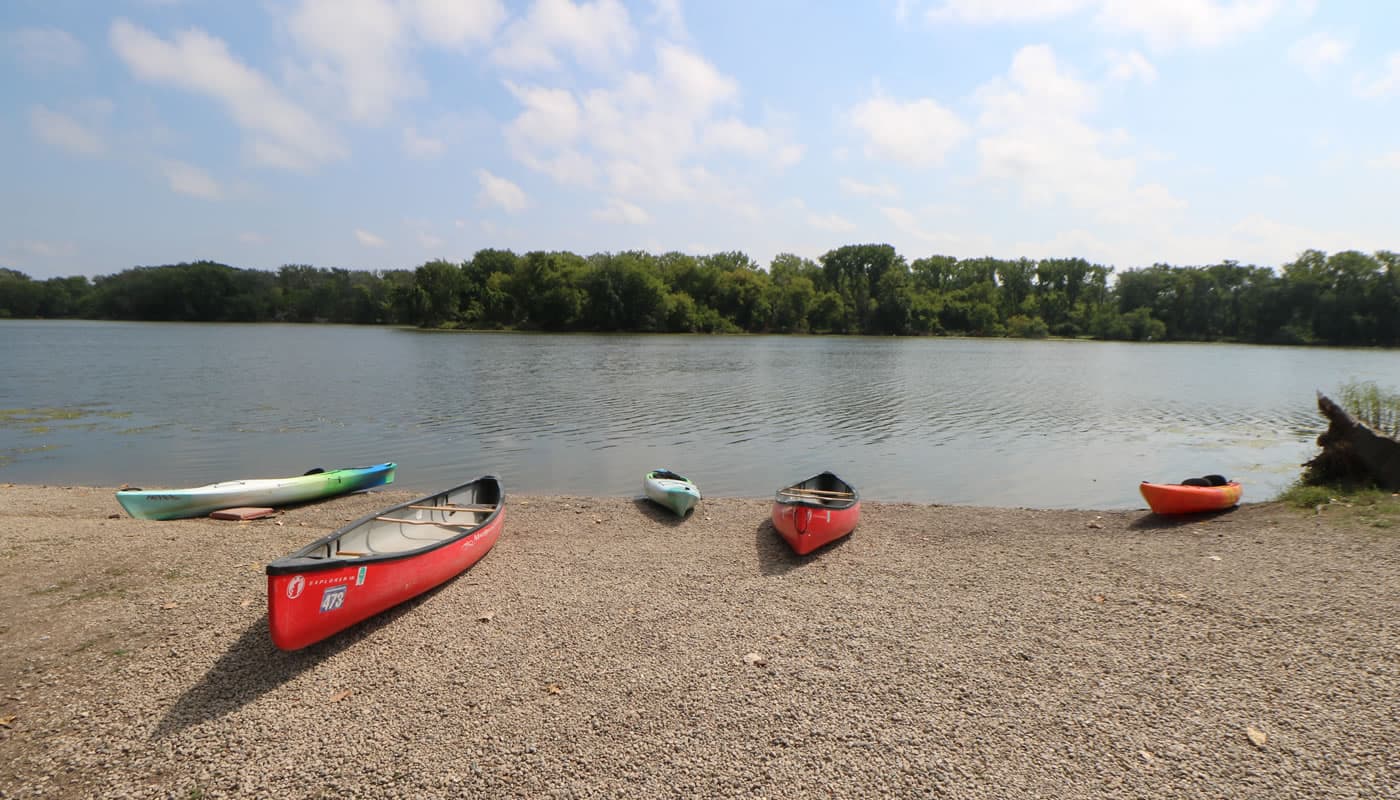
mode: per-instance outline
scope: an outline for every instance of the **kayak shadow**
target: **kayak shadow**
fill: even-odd
[[[634,505],[646,516],[653,521],[672,527],[679,526],[696,513],[695,508],[688,511],[685,517],[679,517],[672,512],[645,498],[633,498]]]
[[[1173,529],[1210,521],[1226,516],[1235,512],[1240,506],[1234,506],[1226,509],[1188,514],[1172,515],[1159,515],[1150,511],[1130,523],[1128,527],[1134,530],[1154,530]]]
[[[266,613],[250,625],[209,669],[200,681],[183,693],[168,710],[153,732],[152,738],[164,738],[203,722],[219,718],[238,710],[392,623],[401,616],[412,611],[446,585],[450,581],[308,647],[290,652],[281,651],[272,643]]]
[[[845,546],[852,536],[844,536],[805,555],[797,555],[776,530],[770,518],[756,526],[755,543],[761,574],[768,576],[779,576],[797,569]]]

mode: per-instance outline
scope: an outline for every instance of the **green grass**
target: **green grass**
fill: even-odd
[[[1364,525],[1383,530],[1400,528],[1400,494],[1373,487],[1346,487],[1304,484],[1301,479],[1278,495],[1277,499],[1289,505],[1321,514],[1351,518]]]
[[[1354,381],[1343,385],[1338,391],[1338,401],[1354,418],[1365,424],[1377,433],[1393,438],[1400,438],[1400,394],[1382,389],[1373,382]]]

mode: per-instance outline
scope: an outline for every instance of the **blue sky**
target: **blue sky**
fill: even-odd
[[[741,249],[765,266],[780,251],[812,257],[849,242],[889,242],[909,259],[930,255],[1020,257],[1082,256],[1123,270],[1162,261],[1185,266],[1231,259],[1276,267],[1305,249],[1395,249],[1400,148],[1400,3],[1335,0],[810,0],[264,0],[253,4],[200,0],[11,0],[0,6],[0,175],[0,263],[37,277],[110,274],[135,266],[204,259],[267,270],[290,262],[357,269],[412,268],[436,256],[461,261],[480,248],[713,252]]]

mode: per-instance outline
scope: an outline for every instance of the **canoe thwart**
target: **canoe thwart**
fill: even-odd
[[[391,522],[409,525],[430,525],[451,528],[459,528],[466,527],[471,523],[458,523],[424,520],[415,520],[389,516],[377,516],[372,519],[379,521]]]
[[[488,513],[496,510],[496,506],[488,505],[409,505],[408,508],[414,509],[431,510],[447,512],[461,512]]]
[[[811,495],[841,497],[854,497],[854,493],[850,492],[808,489],[787,488],[780,491],[782,494],[797,495]]]

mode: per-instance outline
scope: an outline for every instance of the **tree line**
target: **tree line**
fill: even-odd
[[[1082,259],[964,259],[935,255],[908,261],[887,243],[837,247],[815,260],[781,253],[764,269],[742,252],[690,254],[531,252],[485,249],[463,262],[430,261],[412,270],[360,271],[287,264],[275,272],[237,268],[209,261],[133,268],[113,275],[35,280],[14,270],[0,268],[0,317],[180,321],[265,321],[408,325],[435,328],[589,331],[1003,336],[1385,346],[1400,346],[1400,256],[1388,251],[1326,253],[1310,249],[1278,270],[1229,261],[1207,266],[1158,265],[1120,272]]]

